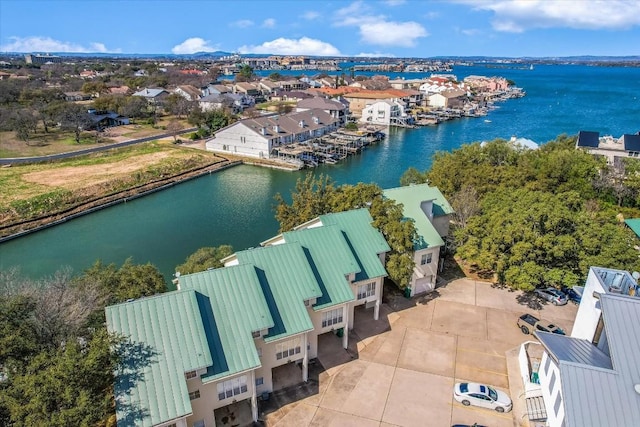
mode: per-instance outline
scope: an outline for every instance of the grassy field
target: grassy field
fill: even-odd
[[[47,134],[40,126],[37,131],[30,139],[29,144],[16,138],[15,132],[0,132],[0,158],[21,157],[31,157],[68,152],[133,139],[141,138],[164,133],[167,125],[174,117],[161,117],[155,127],[145,123],[139,123],[111,128],[98,134],[96,140],[96,132],[82,132],[79,145],[75,140],[74,132],[65,132],[53,127]],[[184,128],[192,127],[184,120],[180,120]]]
[[[53,162],[36,164],[16,165],[0,168],[0,224],[6,224],[39,216],[74,205],[85,200],[124,190],[153,181],[158,180],[219,162],[224,160],[208,152],[173,144],[171,141],[155,141],[124,148],[109,150],[89,155]]]

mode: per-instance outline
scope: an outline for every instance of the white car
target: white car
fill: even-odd
[[[466,406],[472,405],[496,410],[498,412],[509,412],[512,408],[512,402],[509,396],[504,392],[483,384],[473,383],[455,383],[453,391],[455,400]]]

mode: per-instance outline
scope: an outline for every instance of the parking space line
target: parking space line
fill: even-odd
[[[460,348],[459,349],[460,351],[477,353],[481,354],[485,354],[490,356],[497,357],[501,358],[506,359],[506,356],[498,354],[490,353],[485,352],[472,349]]]
[[[501,414],[496,411],[493,411],[489,409],[483,408],[478,408],[471,406],[465,406],[456,402],[457,403],[450,403],[451,406],[455,408],[461,408],[478,412],[488,415],[506,419],[511,420],[513,419],[513,416],[509,416],[505,414]]]
[[[503,376],[508,378],[508,374],[507,374],[500,372],[490,370],[479,368],[475,366],[458,363],[455,364],[458,366],[463,366],[479,371],[490,373]]]

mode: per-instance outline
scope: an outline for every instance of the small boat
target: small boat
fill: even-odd
[[[491,123],[491,120],[487,119],[485,119],[484,122],[487,123]]]

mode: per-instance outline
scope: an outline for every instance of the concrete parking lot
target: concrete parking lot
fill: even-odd
[[[320,336],[318,364],[312,367],[309,383],[273,394],[271,401],[262,405],[262,419],[267,426],[431,426],[435,427],[477,423],[493,427],[528,426],[527,420],[517,410],[504,414],[485,409],[463,406],[452,398],[452,388],[455,383],[467,381],[483,382],[513,394],[520,377],[508,375],[507,352],[528,340],[536,340],[530,335],[523,335],[516,325],[518,315],[528,312],[556,323],[569,333],[578,308],[572,303],[559,307],[540,302],[526,294],[496,287],[489,283],[466,279],[458,279],[438,288],[428,296],[409,300],[392,291],[387,293],[378,321],[373,321],[371,311],[357,310],[354,329],[350,334],[349,350],[342,349],[340,339],[330,334]],[[519,397],[511,395],[514,401]]]

